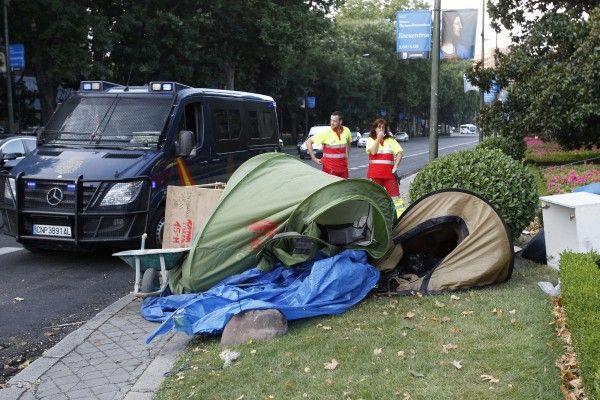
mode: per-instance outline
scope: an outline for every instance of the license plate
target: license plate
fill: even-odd
[[[33,224],[33,234],[36,235],[52,236],[65,237],[71,237],[71,226],[42,225],[38,224]]]

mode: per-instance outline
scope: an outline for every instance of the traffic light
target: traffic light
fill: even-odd
[[[5,72],[6,74],[6,58],[5,53],[1,52],[0,53],[0,73],[4,74]]]

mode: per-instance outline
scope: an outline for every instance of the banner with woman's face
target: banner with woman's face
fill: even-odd
[[[476,31],[477,27],[478,9],[462,9],[460,10],[444,10],[442,13],[442,23],[440,49],[440,59],[472,59],[474,54]]]

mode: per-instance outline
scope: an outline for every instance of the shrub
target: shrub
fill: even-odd
[[[418,173],[411,185],[409,195],[411,203],[423,195],[433,191],[445,188],[456,188],[469,190],[478,194],[493,205],[505,221],[511,233],[513,239],[517,239],[522,231],[534,218],[539,203],[534,178],[522,163],[514,160],[497,149],[476,149],[457,152],[433,161]]]
[[[489,137],[483,140],[476,148],[497,149],[501,150],[505,154],[509,156],[518,161],[522,160],[525,155],[526,146],[522,139],[515,137],[508,137],[496,136],[494,137]]]
[[[596,264],[600,257],[596,254],[580,254],[569,252],[561,253],[560,266],[560,273],[562,297],[567,316],[566,323],[572,335],[573,343],[581,368],[584,386],[589,399],[600,399],[600,358],[597,353],[600,346],[600,270]]]

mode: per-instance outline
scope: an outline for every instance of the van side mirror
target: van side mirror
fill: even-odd
[[[194,146],[193,143],[193,131],[179,131],[178,139],[176,142],[176,150],[177,156],[181,156],[184,157],[189,156]]]

